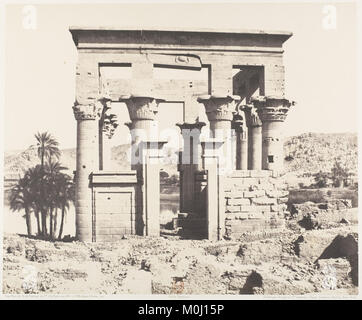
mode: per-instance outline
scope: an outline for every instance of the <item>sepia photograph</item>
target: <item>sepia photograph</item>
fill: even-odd
[[[327,1],[288,1],[277,2],[217,1],[181,2],[157,1],[99,3],[73,2],[5,3],[2,38],[3,58],[2,108],[3,116],[3,146],[1,231],[2,244],[1,291],[6,299],[41,297],[108,297],[133,299],[158,297],[162,299],[215,297],[219,299],[298,298],[320,299],[324,298],[351,299],[359,297],[358,266],[358,108],[359,68],[358,1]],[[185,314],[221,314],[222,307],[207,310],[184,309]],[[157,314],[157,310],[146,305],[141,314]]]

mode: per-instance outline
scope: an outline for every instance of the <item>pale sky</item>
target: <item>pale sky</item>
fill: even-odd
[[[77,58],[76,49],[68,30],[69,26],[127,26],[144,28],[151,27],[256,29],[293,31],[294,35],[284,45],[284,63],[286,70],[286,97],[296,101],[297,105],[291,110],[285,124],[285,135],[293,135],[305,132],[357,132],[356,39],[356,9],[353,3],[336,3],[337,24],[335,29],[324,30],[322,23],[324,16],[322,3],[280,4],[224,4],[166,4],[161,4],[59,5],[36,5],[36,30],[28,30],[23,27],[23,5],[8,5],[6,10],[5,85],[5,150],[23,149],[34,143],[34,132],[48,130],[57,138],[63,148],[76,147],[76,123],[72,110],[75,94],[75,66]],[[173,122],[180,121],[181,110],[171,113],[161,106],[160,114],[161,126],[166,126],[166,120]],[[126,128],[122,126],[114,138],[114,144],[121,144],[122,131]],[[127,114],[122,112],[125,118]]]

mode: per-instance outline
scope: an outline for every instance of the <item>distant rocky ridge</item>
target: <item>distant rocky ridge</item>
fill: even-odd
[[[306,133],[286,138],[284,143],[285,167],[286,171],[299,175],[306,173],[312,173],[320,171],[330,171],[334,163],[335,159],[339,161],[349,169],[353,173],[357,174],[357,159],[358,152],[357,133],[337,133],[333,134],[313,133]],[[13,151],[5,152],[4,169],[5,179],[12,179],[16,178],[20,175],[28,168],[36,165],[39,161],[36,148],[29,148],[23,151]],[[122,170],[130,168],[127,153],[129,149],[129,145],[120,145],[112,148],[113,170]],[[76,164],[76,149],[63,149],[60,161],[68,169],[67,171],[71,176]],[[176,174],[176,170],[175,159],[177,150],[169,149],[165,151],[167,158],[170,162],[173,158],[173,164],[168,164],[164,165],[164,170],[171,174]]]
[[[358,148],[357,133],[334,133],[330,134],[318,133],[306,133],[297,136],[293,136],[286,139],[284,145],[285,166],[286,172],[294,172],[295,174],[312,173],[321,171],[326,172],[330,172],[336,160],[349,170],[352,175],[357,175],[358,153]]]

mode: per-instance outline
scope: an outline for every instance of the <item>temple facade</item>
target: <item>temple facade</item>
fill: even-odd
[[[282,181],[283,167],[283,124],[290,108],[294,103],[284,96],[283,43],[293,35],[289,32],[275,32],[240,30],[204,30],[112,29],[71,27],[70,31],[78,52],[78,61],[76,73],[76,99],[73,109],[77,125],[76,201],[76,224],[77,238],[82,241],[111,241],[120,239],[126,234],[160,236],[160,171],[163,147],[166,142],[154,135],[159,103],[176,102],[183,104],[183,122],[178,124],[183,141],[183,149],[179,152],[180,194],[180,211],[184,214],[176,221],[179,226],[189,230],[195,237],[212,239],[235,238],[247,231],[283,228],[288,193]],[[127,108],[131,122],[127,123],[131,136],[131,161],[129,170],[120,172],[110,171],[110,142],[120,122],[114,111],[116,102]],[[164,71],[186,70],[197,76],[188,78],[177,77],[168,79],[157,75]],[[200,110],[206,113],[208,123],[200,121]],[[210,127],[207,137],[201,135],[204,126]],[[128,78],[117,76],[126,72],[130,74]]]

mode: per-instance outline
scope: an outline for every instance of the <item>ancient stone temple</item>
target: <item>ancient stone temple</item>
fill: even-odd
[[[160,236],[160,166],[164,142],[153,134],[158,115],[158,107],[161,102],[183,103],[183,122],[178,124],[184,143],[179,155],[178,169],[180,174],[180,210],[185,216],[177,222],[200,238],[217,239],[236,237],[246,231],[283,227],[287,193],[281,179],[283,168],[283,151],[282,128],[289,109],[293,103],[284,97],[283,43],[293,34],[286,32],[214,30],[102,29],[71,27],[70,31],[78,52],[78,61],[76,73],[76,100],[73,109],[77,125],[76,204],[76,227],[78,239],[84,241],[110,241],[120,239],[126,234]],[[110,152],[110,140],[122,119],[117,119],[114,110],[116,102],[128,110],[131,122],[127,124],[132,138],[130,170],[115,173],[109,170]],[[169,79],[155,75],[164,70],[188,70],[200,76],[188,79],[181,78]],[[131,75],[128,79],[117,76],[119,70],[128,70]],[[206,113],[208,124],[199,120],[201,111]],[[206,137],[200,133],[206,125],[210,128]]]

